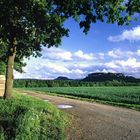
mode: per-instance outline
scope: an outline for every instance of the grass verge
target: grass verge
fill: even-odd
[[[31,97],[27,97],[23,95],[16,94],[15,93],[13,98],[9,100],[6,100],[0,99],[0,140],[65,140],[66,138],[66,128],[68,124],[68,118],[66,114],[60,111],[54,106],[52,104],[39,100],[40,99],[35,99]]]

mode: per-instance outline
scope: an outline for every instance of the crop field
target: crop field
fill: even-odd
[[[140,87],[138,86],[126,86],[122,87],[48,87],[32,88],[28,88],[26,89],[31,90],[43,92],[43,94],[48,94],[48,93],[53,95],[55,93],[59,95],[69,95],[69,96],[78,98],[82,99],[86,99],[88,100],[100,102],[107,103],[115,105],[123,106],[131,108],[134,108],[140,110]]]

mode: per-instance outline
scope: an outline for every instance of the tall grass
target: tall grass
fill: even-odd
[[[26,97],[23,95],[18,95],[16,94],[13,98],[9,100],[5,100],[1,99],[0,102],[0,140],[63,140],[66,138],[65,129],[67,123],[67,119],[65,115],[52,105],[49,103],[44,102],[40,100],[31,98],[32,97]]]

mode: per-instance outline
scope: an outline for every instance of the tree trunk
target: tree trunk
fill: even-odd
[[[4,99],[10,99],[12,97],[13,83],[14,76],[13,75],[14,64],[15,54],[16,54],[14,50],[14,53],[13,53],[10,55],[8,57],[6,69],[6,77],[5,88]]]

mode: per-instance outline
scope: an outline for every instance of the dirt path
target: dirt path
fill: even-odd
[[[35,94],[30,92],[29,95],[36,97],[38,97],[44,100],[46,99],[50,101],[52,103],[56,105],[61,104],[68,104],[73,106],[73,108],[67,109],[62,109],[65,111],[73,115],[74,119],[73,124],[69,131],[70,136],[69,140],[140,140],[140,112],[128,109],[127,109],[105,105],[95,103],[91,103],[83,101],[75,100],[66,98],[47,95]]]

